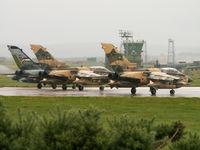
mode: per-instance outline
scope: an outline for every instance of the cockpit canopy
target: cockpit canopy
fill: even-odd
[[[102,66],[94,66],[89,68],[93,71],[109,72],[110,72],[108,69]]]
[[[167,73],[179,74],[183,74],[177,70],[178,69],[172,68],[161,68],[161,71]]]

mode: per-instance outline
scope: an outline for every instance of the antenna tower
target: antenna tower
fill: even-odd
[[[172,39],[168,39],[168,53],[167,62],[168,66],[170,66],[174,67],[175,65],[175,53],[174,44],[174,40]]]
[[[147,41],[144,41],[144,63],[147,64],[148,60],[147,47]]]
[[[132,42],[133,40],[133,35],[131,31],[125,30],[119,30],[119,35],[121,38],[120,52],[122,53],[123,45],[125,43]]]

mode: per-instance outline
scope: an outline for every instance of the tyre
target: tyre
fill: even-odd
[[[104,89],[103,85],[102,87],[101,85],[99,88],[100,91],[103,91]]]
[[[52,89],[56,89],[57,88],[56,84],[52,84]]]
[[[152,95],[156,95],[156,89],[152,87],[150,87],[150,91]]]
[[[67,90],[67,85],[65,84],[63,84],[62,87],[63,90]]]
[[[136,88],[132,88],[131,91],[131,92],[134,96],[136,93]]]
[[[78,89],[79,87],[79,91],[83,91],[84,87],[79,85]]]
[[[72,85],[72,89],[76,89],[76,85]]]
[[[37,88],[40,89],[42,88],[42,84],[40,83],[38,83]]]
[[[170,90],[170,95],[174,95],[175,94],[175,90],[171,89],[173,90]]]

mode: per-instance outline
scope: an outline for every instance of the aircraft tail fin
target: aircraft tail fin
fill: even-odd
[[[33,60],[24,53],[22,49],[18,48],[17,46],[7,45],[8,49],[11,53],[15,62],[19,69],[23,69],[32,68],[32,66],[36,64]]]
[[[116,47],[111,44],[105,43],[101,43],[102,47],[104,50],[106,56],[108,60],[110,65],[115,72],[122,72],[126,70],[130,70],[131,69],[136,68],[136,63],[132,63],[128,61],[128,60],[125,56],[121,54],[117,48],[118,47]]]
[[[36,45],[32,44],[31,45],[30,44],[31,48],[36,56],[39,62],[42,63],[49,65],[51,67],[56,67],[56,68],[58,67],[65,66],[65,63],[63,62],[59,62],[61,61],[55,60],[57,59],[53,57],[47,50],[47,49],[40,45]]]

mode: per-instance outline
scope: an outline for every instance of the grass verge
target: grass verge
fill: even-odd
[[[125,115],[131,117],[135,119],[139,119],[143,118],[146,119],[150,119],[155,118],[157,123],[167,123],[179,120],[185,124],[187,130],[194,132],[200,131],[200,110],[199,112],[200,104],[200,98],[163,98],[151,97],[147,98],[125,97],[30,97],[18,97],[0,96],[0,101],[2,101],[8,112],[8,115],[14,119],[17,118],[17,109],[20,108],[22,112],[22,116],[26,114],[33,111],[41,115],[49,116],[48,112],[54,110],[58,105],[62,110],[67,110],[71,108],[76,109],[85,109],[92,105],[98,108],[103,111],[102,119],[103,123],[107,118],[112,118],[115,116],[119,117]]]
[[[12,80],[12,77],[2,76],[0,74],[0,87],[36,87],[36,84],[27,83],[19,82],[15,80]]]

